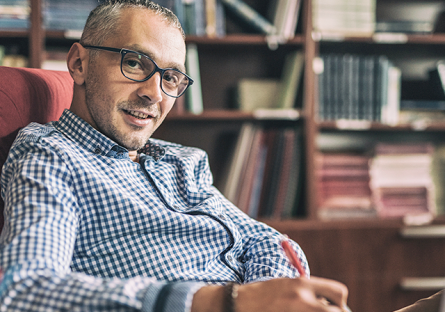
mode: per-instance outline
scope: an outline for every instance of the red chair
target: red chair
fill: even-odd
[[[6,159],[11,146],[19,130],[27,125],[31,122],[46,123],[50,121],[58,120],[65,108],[69,108],[71,103],[73,92],[73,81],[68,72],[62,72],[39,69],[20,68],[16,68],[0,66],[0,175],[4,163]],[[0,230],[3,226],[3,216],[4,202],[0,197]]]

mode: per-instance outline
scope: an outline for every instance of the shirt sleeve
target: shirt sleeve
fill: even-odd
[[[14,146],[3,169],[2,181],[2,193],[5,203],[5,223],[0,242],[0,267],[4,273],[3,281],[0,286],[0,311],[144,311],[148,312],[157,311],[185,312],[190,311],[193,294],[205,284],[192,282],[168,283],[145,277],[137,277],[126,279],[93,277],[83,273],[72,272],[70,265],[76,241],[76,234],[81,214],[80,203],[76,196],[76,186],[72,182],[73,169],[65,162],[63,152],[40,142],[23,142]]]

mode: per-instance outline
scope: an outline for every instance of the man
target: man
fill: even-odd
[[[117,0],[100,5],[90,14],[80,42],[73,45],[67,57],[67,64],[74,81],[74,93],[70,110],[65,111],[59,120],[45,125],[31,124],[20,132],[11,150],[2,174],[2,195],[5,201],[5,224],[1,239],[0,266],[5,275],[0,289],[1,311],[190,311],[194,312],[209,311],[339,311],[346,302],[347,288],[338,282],[317,278],[300,278],[280,249],[281,234],[261,223],[250,219],[230,203],[213,187],[206,154],[199,150],[157,140],[149,139],[173,106],[176,97],[180,96],[193,81],[185,73],[185,44],[182,30],[175,16],[169,11],[145,0]],[[306,259],[298,245],[292,243],[308,274]]]

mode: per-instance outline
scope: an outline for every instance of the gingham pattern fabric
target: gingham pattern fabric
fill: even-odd
[[[291,267],[280,248],[281,234],[261,223],[250,219],[226,199],[214,188],[206,154],[201,150],[153,139],[141,152],[138,164],[131,161],[127,151],[67,110],[58,121],[45,125],[31,124],[20,132],[12,148],[1,178],[2,195],[5,201],[5,224],[1,237],[0,266],[6,274],[0,287],[1,311],[169,311],[189,311],[194,292],[207,283],[224,284],[230,281],[245,283],[277,277],[294,277],[299,275]],[[298,245],[294,244],[295,249],[309,274],[306,258]]]

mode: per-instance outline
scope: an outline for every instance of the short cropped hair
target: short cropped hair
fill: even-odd
[[[100,45],[108,38],[116,33],[118,29],[119,19],[123,10],[129,8],[145,8],[164,18],[167,23],[172,26],[178,28],[185,40],[185,34],[178,18],[172,11],[160,5],[148,0],[106,0],[91,11],[86,22],[80,41],[81,45]]]

